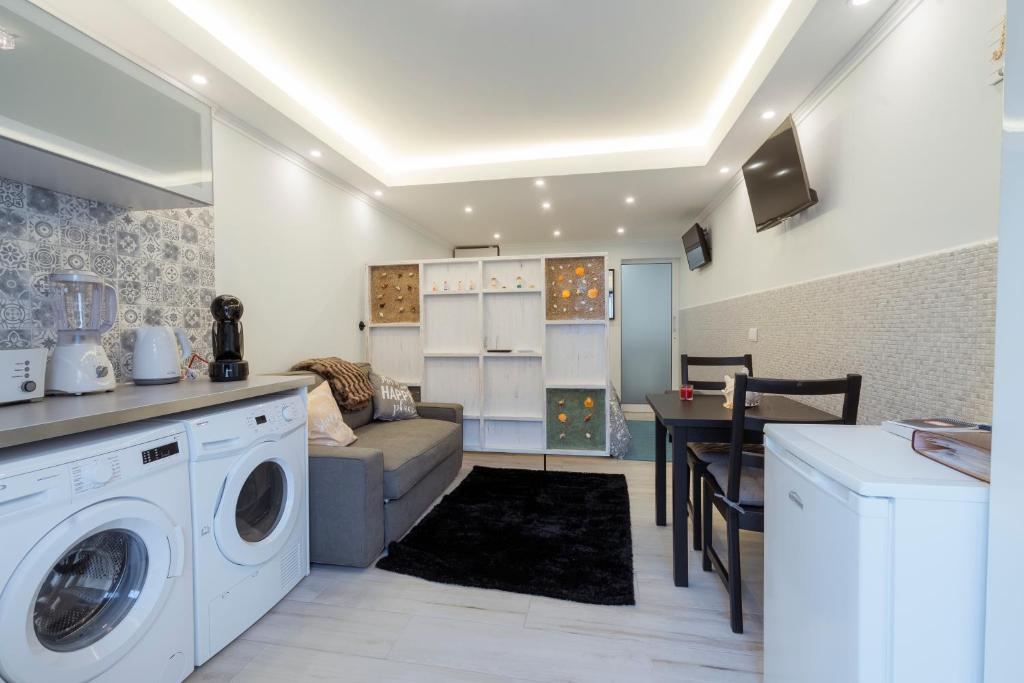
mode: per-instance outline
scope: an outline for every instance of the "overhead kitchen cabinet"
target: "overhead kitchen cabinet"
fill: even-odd
[[[0,55],[0,176],[108,203],[140,209],[172,208],[213,204],[211,108],[25,0],[0,0],[0,28],[10,37]]]

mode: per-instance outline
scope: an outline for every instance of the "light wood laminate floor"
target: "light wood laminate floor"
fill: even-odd
[[[640,681],[714,683],[762,681],[762,624],[761,615],[762,535],[742,531],[746,632],[738,636],[729,630],[727,595],[717,576],[701,571],[699,553],[690,552],[691,587],[679,589],[672,585],[670,528],[654,526],[654,464],[605,458],[548,457],[548,469],[623,473],[627,477],[630,496],[637,605],[630,607],[588,605],[505,592],[445,585],[371,568],[357,569],[320,565],[271,612],[189,678],[189,683],[212,681],[302,683],[308,681],[452,683],[518,681],[591,683]],[[475,465],[541,469],[541,456],[467,453],[460,479]]]

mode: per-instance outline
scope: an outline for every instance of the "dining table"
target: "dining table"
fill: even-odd
[[[657,526],[665,526],[667,522],[666,507],[667,468],[666,455],[666,436],[671,434],[672,452],[672,529],[673,581],[676,586],[688,587],[688,500],[690,485],[690,473],[687,455],[688,444],[702,442],[727,443],[731,441],[732,409],[724,406],[724,396],[720,393],[693,395],[692,399],[682,400],[678,392],[648,393],[646,398],[655,415],[655,516]],[[764,426],[770,423],[824,423],[841,421],[840,417],[783,396],[764,395],[757,406],[749,407],[745,410],[744,443],[762,443]]]

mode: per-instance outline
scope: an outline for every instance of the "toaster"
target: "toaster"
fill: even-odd
[[[48,355],[47,348],[28,348],[26,349],[0,349],[0,404],[4,404],[43,399],[45,371]]]

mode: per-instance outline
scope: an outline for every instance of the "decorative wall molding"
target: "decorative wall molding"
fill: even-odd
[[[810,93],[793,112],[794,121],[798,124],[807,118],[875,49],[919,7],[923,0],[897,0],[885,13]],[[698,215],[696,221],[702,223],[743,183],[742,171],[740,169],[729,181],[710,201]]]
[[[893,4],[836,66],[812,91],[793,112],[794,121],[798,124],[808,116],[879,46],[888,38],[895,29],[921,5],[924,0],[897,0]]]

